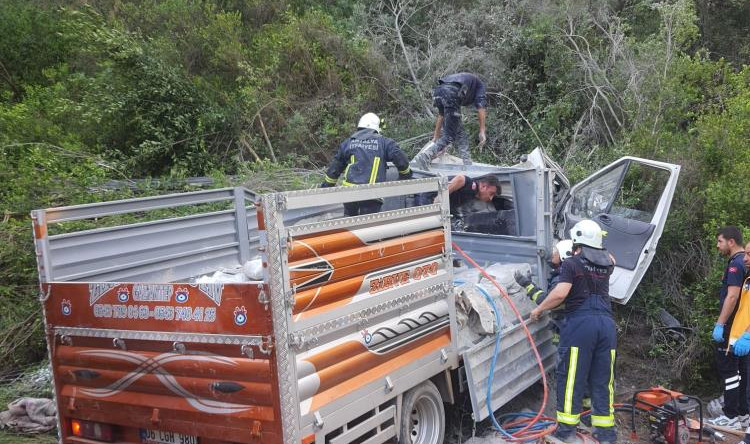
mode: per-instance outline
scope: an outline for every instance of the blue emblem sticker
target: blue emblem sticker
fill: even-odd
[[[187,288],[181,287],[182,288],[177,288],[175,292],[175,298],[176,302],[181,303],[181,304],[187,302],[189,298],[189,292]]]
[[[247,321],[247,309],[243,306],[241,307],[236,307],[234,311],[234,321],[236,325],[240,326],[244,325]]]
[[[366,328],[362,333],[361,333],[366,345],[370,345],[369,344],[372,340],[372,336]]]
[[[119,287],[117,291],[117,298],[120,303],[127,303],[129,299],[129,291],[127,287]]]
[[[72,306],[70,300],[64,299],[63,298],[61,305],[61,311],[64,316],[69,316],[72,312]]]

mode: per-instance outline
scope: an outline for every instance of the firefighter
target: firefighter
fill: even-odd
[[[530,271],[526,274],[515,271],[514,276],[516,281],[526,292],[528,297],[538,305],[542,303],[558,283],[560,278],[560,268],[563,261],[573,255],[573,244],[571,240],[562,240],[557,243],[553,249],[549,262],[551,269],[550,276],[548,280],[547,291],[545,291],[532,282]],[[559,333],[564,317],[562,313],[564,305],[556,307],[551,314],[551,328],[553,332],[553,345],[559,345]]]
[[[534,303],[541,304],[550,292],[556,286],[559,281],[559,274],[562,261],[572,256],[573,244],[571,240],[561,240],[553,248],[549,263],[551,270],[546,292],[532,282],[530,271],[526,274],[521,273],[517,270],[514,274],[515,281],[526,290],[528,296]]]
[[[432,141],[419,152],[413,159],[415,167],[423,170],[427,170],[431,161],[436,157],[450,144],[456,144],[464,165],[472,165],[469,149],[468,137],[461,121],[461,107],[473,104],[477,109],[479,124],[479,142],[482,146],[486,140],[485,126],[487,101],[484,83],[475,74],[467,73],[457,73],[439,79],[438,84],[433,90],[433,99],[434,105],[438,110],[438,116],[436,122]]]
[[[609,279],[615,265],[613,256],[603,247],[602,237],[606,234],[593,220],[581,220],[570,231],[573,247],[573,256],[562,263],[559,282],[543,302],[532,311],[530,320],[537,321],[545,311],[565,303],[564,313],[565,319],[561,328],[557,370],[557,418],[558,424],[555,437],[565,442],[577,442],[576,432],[580,417],[582,399],[586,391],[590,389],[593,407],[591,419],[595,438],[601,443],[615,443],[617,436],[614,421],[614,369],[616,350],[616,332],[609,295]]]
[[[332,160],[326,171],[325,179],[320,187],[330,187],[335,186],[340,175],[344,175],[342,185],[347,186],[376,183],[386,181],[387,162],[391,162],[397,167],[399,174],[399,180],[410,179],[412,175],[407,157],[395,141],[380,134],[380,119],[375,113],[366,113],[359,120],[357,130],[341,144],[338,151]],[[379,198],[361,201],[344,203],[345,216],[354,216],[375,213],[379,212],[383,202]]]

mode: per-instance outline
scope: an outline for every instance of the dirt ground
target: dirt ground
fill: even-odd
[[[471,405],[467,394],[460,395],[458,403],[453,406],[446,406],[447,425],[445,439],[445,444],[497,444],[505,442],[493,428],[490,419],[475,424],[471,417]],[[645,413],[636,413],[636,427],[637,439],[633,439],[631,433],[631,415],[626,412],[616,412],[616,421],[619,443],[650,443],[648,419]],[[505,413],[527,411],[537,412],[541,405],[543,392],[541,383],[537,383],[524,392],[497,412],[498,417]],[[554,417],[555,412],[554,389],[550,389],[548,402],[544,410],[546,415]],[[742,438],[724,432],[724,439],[714,441],[723,444],[737,444]],[[626,397],[623,393],[617,402],[629,402],[632,395],[632,390]],[[690,442],[695,444],[698,440],[696,434],[692,434]],[[550,374],[549,383],[554,385],[554,376]],[[709,437],[705,435],[703,442],[713,442]],[[582,429],[584,433],[587,429],[584,425]]]

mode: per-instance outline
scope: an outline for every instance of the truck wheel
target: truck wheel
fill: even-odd
[[[400,444],[443,444],[445,430],[445,416],[442,398],[436,386],[428,380],[408,391],[403,397],[400,427]]]

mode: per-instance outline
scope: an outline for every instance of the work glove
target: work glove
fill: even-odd
[[[744,356],[750,354],[750,333],[746,332],[734,343],[733,349],[733,353],[737,356]]]
[[[530,272],[524,273],[519,272],[517,269],[514,273],[514,278],[519,285],[524,288],[526,292],[528,297],[534,302],[541,303],[541,301],[537,302],[537,300],[541,295],[545,294],[543,290],[535,285],[532,281]]]
[[[321,183],[320,188],[322,188],[333,187],[334,185],[330,183],[323,181],[325,182]]]
[[[525,288],[532,284],[532,281],[530,272],[524,273],[523,273],[517,269],[514,273],[514,277],[515,281],[522,287]]]
[[[712,337],[715,342],[722,342],[723,340],[724,326],[723,324],[716,323],[712,333]]]
[[[403,174],[399,173],[398,180],[408,180],[412,179],[412,173],[411,169],[405,174]]]

